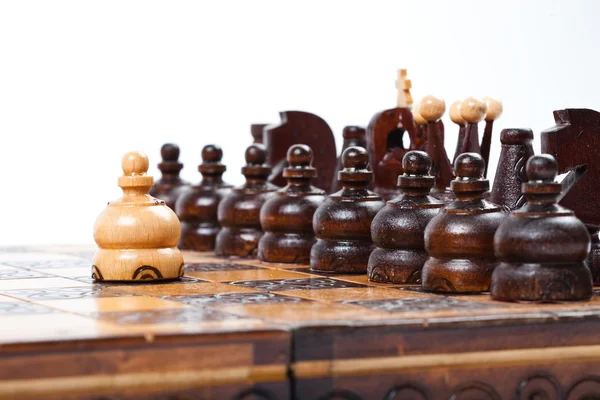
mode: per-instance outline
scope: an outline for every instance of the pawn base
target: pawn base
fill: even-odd
[[[311,248],[317,239],[310,233],[305,233],[301,234],[297,233],[266,232],[259,241],[258,250],[258,257],[261,261],[281,263],[290,263],[309,264]]]
[[[556,302],[589,300],[592,296],[593,290],[591,272],[585,263],[581,263],[541,264],[522,264],[500,263],[493,273],[490,291],[491,297],[496,300],[507,301],[540,302]]]
[[[492,274],[495,268],[498,263],[494,260],[476,259],[478,260],[460,259],[438,259],[431,256],[424,265],[422,273],[422,286],[424,290],[435,292],[458,293],[471,293],[484,292],[489,290]]]
[[[348,274],[363,274],[367,272],[367,267],[370,253],[375,247],[370,240],[366,241],[355,240],[335,241],[319,239],[316,244],[312,247],[310,259],[310,270],[317,272]]]
[[[256,255],[257,251],[258,243],[263,234],[262,230],[249,228],[239,228],[223,227],[216,237],[215,251],[216,255],[221,256],[251,257]]]
[[[177,247],[182,250],[205,251],[210,251],[214,250],[216,237],[220,229],[221,226],[210,223],[192,224],[183,222],[181,225],[181,235]]]
[[[180,252],[176,247],[171,248],[149,249],[99,249],[95,254],[93,259],[92,274],[92,278],[97,281],[160,281],[177,279],[183,276],[184,270],[183,259]]]
[[[411,284],[421,284],[421,273],[423,266],[429,257],[427,251],[389,249],[381,248],[377,248],[371,254],[369,258],[367,274],[370,281],[382,283]]]

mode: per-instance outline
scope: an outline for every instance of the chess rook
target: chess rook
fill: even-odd
[[[174,210],[176,201],[179,194],[190,184],[181,179],[179,175],[184,165],[178,161],[180,153],[179,147],[175,144],[168,143],[161,146],[161,152],[162,162],[158,164],[158,168],[161,172],[162,176],[150,189],[149,194],[152,196],[165,201],[167,206]]]
[[[483,178],[485,164],[482,157],[476,153],[463,153],[455,161],[456,179],[452,181],[451,186],[457,200],[447,205],[430,221],[425,230],[425,247],[430,257],[424,265],[422,273],[422,287],[427,291],[464,293],[488,291],[492,273],[497,264],[494,253],[494,233],[505,217],[500,207],[483,199],[489,189],[489,181]]]
[[[98,217],[94,226],[94,239],[99,248],[93,257],[92,277],[97,281],[124,281],[176,279],[183,275],[183,258],[176,245],[180,235],[180,224],[174,212],[162,201],[150,196],[148,192],[153,183],[153,178],[147,175],[149,162],[147,156],[140,152],[131,151],[122,158],[123,175],[117,181],[123,192],[123,197],[108,203],[107,207]]]
[[[221,200],[231,192],[231,186],[223,181],[222,176],[227,167],[221,163],[223,154],[221,148],[215,145],[207,145],[202,150],[202,162],[198,168],[203,177],[200,183],[191,187],[180,195],[176,203],[176,212],[181,221],[182,228],[181,235],[178,245],[179,249],[202,251],[214,250],[216,236],[220,228],[217,214],[218,206]]]
[[[429,174],[431,166],[431,160],[425,152],[419,151],[410,151],[403,157],[403,168],[405,172],[397,180],[402,193],[398,198],[388,201],[386,205],[376,216],[371,225],[371,233],[373,241],[377,248],[371,253],[368,263],[368,280],[384,283],[421,283],[421,270],[428,257],[424,244],[424,232],[427,225],[432,218],[439,213],[440,208],[444,206],[443,202],[429,195],[434,183],[434,177]]]
[[[242,173],[247,180],[243,186],[236,188],[219,203],[218,210],[218,219],[221,229],[216,238],[215,253],[220,256],[230,256],[247,257],[256,255],[258,242],[263,233],[260,223],[260,210],[265,201],[272,196],[278,187],[267,182],[271,169],[266,163],[266,150],[264,145],[256,143],[247,148],[245,155],[246,165],[242,169]]]
[[[525,169],[527,161],[534,153],[532,145],[533,133],[530,129],[503,129],[500,135],[502,146],[494,181],[494,185],[489,199],[494,203],[502,206],[505,211],[512,211],[522,207],[525,203],[525,198],[521,192],[521,185],[527,181]]]
[[[258,258],[263,261],[285,263],[309,263],[311,246],[316,242],[313,230],[312,221],[314,212],[325,199],[325,191],[311,185],[312,180],[317,176],[317,171],[312,165],[313,154],[311,148],[306,145],[292,145],[287,152],[287,162],[289,166],[284,169],[283,176],[287,181],[287,185],[266,201],[260,211],[260,219],[264,234],[259,241],[258,250]]]
[[[366,273],[369,256],[374,247],[371,237],[370,230],[371,222],[377,213],[384,205],[382,197],[366,189],[372,178],[372,172],[368,169],[369,159],[367,151],[361,147],[349,147],[343,152],[342,159],[344,169],[338,172],[338,179],[343,189],[329,196],[326,201],[317,208],[313,218],[313,229],[318,240],[312,247],[310,258],[311,270],[332,273]]]
[[[526,170],[529,181],[523,184],[523,194],[528,202],[520,209],[512,212],[499,227],[494,238],[494,245],[496,256],[500,263],[493,273],[491,285],[491,297],[497,300],[546,302],[586,300],[592,297],[592,277],[589,269],[585,262],[590,250],[590,236],[586,227],[575,215],[572,211],[556,204],[561,191],[561,184],[554,182],[559,167],[551,155],[545,154],[531,157],[527,163]]]

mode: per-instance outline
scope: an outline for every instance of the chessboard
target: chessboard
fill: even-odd
[[[216,258],[212,253],[184,252],[185,276],[178,281],[162,283],[95,283],[90,276],[93,247],[51,247],[4,248],[0,250],[0,399],[259,399],[263,400],[302,399],[498,399],[527,398],[570,399],[597,398],[600,388],[600,301],[596,295],[590,302],[555,304],[523,304],[492,301],[488,294],[450,296],[423,292],[419,286],[369,283],[365,275],[325,275],[311,272],[305,264],[267,264],[256,260]]]

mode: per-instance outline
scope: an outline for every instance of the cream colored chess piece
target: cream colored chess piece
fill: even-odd
[[[94,228],[94,238],[99,248],[93,259],[92,276],[97,281],[165,280],[178,278],[183,275],[183,258],[176,246],[181,232],[180,223],[175,213],[162,201],[150,196],[148,192],[153,183],[153,177],[146,175],[149,163],[147,156],[140,152],[133,151],[126,153],[122,160],[122,167],[124,175],[119,178],[118,185],[123,189],[123,197],[109,203],[106,209],[98,216]]]

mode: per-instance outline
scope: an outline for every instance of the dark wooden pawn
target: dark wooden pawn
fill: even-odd
[[[229,256],[248,257],[256,254],[259,240],[263,233],[260,223],[260,210],[265,201],[272,196],[278,187],[267,182],[271,169],[266,163],[266,150],[263,144],[255,143],[247,148],[245,154],[246,166],[242,167],[242,173],[246,179],[246,183],[242,186],[235,189],[218,204],[218,219],[221,229],[216,238],[215,253],[220,256]]]
[[[366,148],[365,128],[357,126],[346,126],[343,130],[343,142],[342,149],[338,158],[336,167],[336,171],[339,171],[343,169],[342,156],[343,152],[348,148],[354,146],[358,146]],[[341,185],[336,174],[333,180],[330,191],[332,193],[339,191],[341,189]]]
[[[320,272],[349,274],[356,273],[366,273],[369,256],[374,247],[371,237],[370,228],[373,218],[385,205],[380,195],[366,189],[372,179],[372,172],[368,170],[369,156],[365,148],[356,146],[347,148],[342,155],[344,169],[338,172],[338,180],[342,186],[342,190],[330,195],[324,203],[320,205],[314,214],[313,221],[313,228],[318,241],[312,248],[310,258],[311,270]]]
[[[398,185],[403,193],[397,198],[387,202],[386,206],[377,214],[371,225],[371,235],[374,243],[377,247],[370,255],[368,265],[368,276],[371,281],[386,283],[421,283],[421,271],[428,258],[424,245],[424,232],[427,225],[432,218],[438,214],[444,203],[429,195],[434,183],[434,177],[429,174],[431,166],[431,160],[425,152],[419,151],[410,151],[404,156],[403,161],[404,174],[398,177]]]
[[[525,301],[546,302],[586,300],[591,298],[593,286],[591,273],[585,262],[590,250],[590,236],[586,227],[576,216],[574,212],[557,204],[557,200],[561,193],[561,184],[554,182],[558,169],[557,161],[550,155],[545,154],[531,157],[527,163],[526,170],[529,181],[523,184],[523,193],[528,203],[520,209],[511,213],[498,228],[494,238],[495,254],[500,263],[493,273],[490,292],[493,299],[508,301]]]
[[[531,129],[503,129],[500,135],[502,146],[490,199],[494,203],[500,205],[507,212],[515,210],[521,207],[525,204],[525,198],[521,192],[521,187],[523,183],[527,182],[527,178],[525,168],[527,161],[534,153],[532,145],[533,133]]]
[[[258,258],[263,261],[285,263],[309,263],[311,246],[316,242],[313,230],[312,221],[314,212],[326,199],[325,191],[311,185],[312,180],[317,176],[317,171],[312,165],[313,152],[308,145],[292,145],[287,152],[287,160],[288,166],[283,171],[283,177],[287,180],[288,184],[265,202],[260,212],[260,220],[262,228],[265,233],[259,241],[258,250]]]
[[[189,186],[189,183],[181,179],[179,175],[184,165],[178,161],[180,153],[179,147],[175,144],[168,143],[161,146],[161,152],[162,162],[158,164],[158,168],[161,172],[162,176],[150,189],[149,194],[152,196],[165,201],[167,206],[174,210],[176,200],[179,194]]]
[[[253,142],[256,143],[262,144],[264,142],[263,139],[263,131],[266,126],[268,126],[268,124],[251,124],[251,134],[253,138]]]
[[[492,273],[497,264],[493,243],[495,231],[506,215],[498,205],[489,202],[484,199],[489,189],[489,181],[483,178],[485,164],[481,155],[474,153],[464,153],[459,156],[455,163],[456,178],[451,183],[451,187],[457,199],[445,207],[430,221],[425,230],[425,247],[429,255],[422,272],[422,286],[426,291],[463,293],[488,291]]]
[[[176,202],[175,210],[181,222],[181,234],[178,246],[181,249],[201,251],[209,251],[214,249],[216,236],[220,228],[217,217],[217,211],[220,201],[231,192],[231,186],[222,180],[222,176],[227,167],[221,163],[223,153],[220,147],[215,145],[206,145],[202,151],[202,163],[198,168],[203,177],[200,184],[192,186],[180,195]]]
[[[461,109],[461,116],[466,122],[465,134],[461,149],[461,153],[472,152],[481,154],[481,149],[478,130],[478,124],[485,118],[487,110],[487,106],[485,102],[479,99],[473,97],[469,97],[462,102]]]

